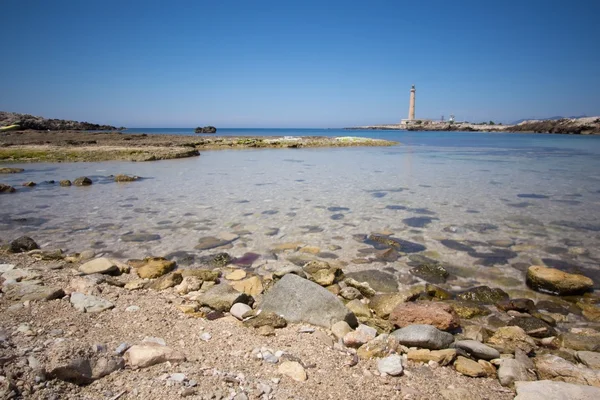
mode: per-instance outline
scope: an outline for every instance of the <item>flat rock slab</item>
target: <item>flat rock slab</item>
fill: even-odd
[[[79,267],[79,271],[85,274],[96,274],[94,273],[103,274],[114,274],[119,272],[118,266],[112,261],[107,258],[101,257],[87,262],[83,264]]]
[[[96,296],[86,295],[82,293],[75,292],[71,294],[70,301],[74,308],[82,312],[91,313],[95,313],[104,311],[109,309],[114,308],[114,304],[109,301]]]
[[[576,365],[560,357],[550,354],[545,354],[534,359],[539,378],[545,379],[560,380],[560,381],[586,385],[596,386],[600,387],[600,371],[593,370],[584,366]]]
[[[425,325],[417,324],[415,325],[411,325],[394,331],[391,335],[398,339],[399,343],[409,347],[416,347],[434,350],[444,349],[449,347],[454,340],[454,338],[450,333],[444,332],[430,325]]]
[[[345,321],[351,326],[357,326],[358,322],[354,314],[348,310],[342,302],[333,294],[326,289],[313,282],[293,274],[285,274],[265,295],[259,308],[265,311],[273,312],[283,317],[289,322],[302,322],[329,328],[338,321]]]
[[[489,360],[500,357],[499,351],[493,348],[475,340],[463,340],[454,342],[454,347],[460,349],[464,350],[468,353],[476,358],[480,359]]]
[[[197,299],[201,304],[206,305],[217,311],[229,311],[235,303],[248,303],[251,299],[251,297],[244,293],[240,293],[228,284],[220,284],[212,287],[198,297]]]
[[[50,300],[62,298],[65,294],[62,288],[43,286],[25,282],[23,283],[17,283],[8,285],[3,289],[6,296],[9,300],[22,301]]]
[[[170,362],[180,362],[185,361],[185,355],[169,347],[153,343],[146,343],[141,345],[134,345],[127,350],[124,355],[125,363],[132,368],[143,368],[169,361]]]
[[[556,295],[574,295],[583,293],[589,290],[593,287],[594,283],[591,279],[583,275],[567,273],[554,268],[550,268],[542,266],[530,266],[527,272],[526,281],[528,286],[537,291],[544,292]]]
[[[517,394],[514,400],[595,400],[600,399],[600,388],[597,387],[545,380],[530,382],[515,382],[515,386]]]
[[[585,365],[591,368],[596,370],[600,370],[600,353],[596,352],[584,351],[578,351],[576,354],[576,358]]]

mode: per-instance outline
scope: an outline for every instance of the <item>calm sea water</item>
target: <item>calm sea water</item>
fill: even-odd
[[[408,255],[394,262],[379,262],[369,243],[363,243],[360,235],[381,232],[423,246],[420,253],[443,261],[452,275],[442,286],[455,290],[480,284],[503,287],[515,295],[536,296],[524,286],[523,272],[527,265],[543,262],[569,271],[580,271],[600,280],[600,137],[530,134],[279,129],[219,129],[219,135],[275,135],[366,136],[400,141],[401,145],[389,147],[318,149],[281,149],[206,151],[196,158],[145,163],[120,162],[61,164],[21,164],[26,173],[2,176],[2,182],[19,186],[22,182],[73,179],[84,174],[95,180],[93,186],[64,188],[47,182],[0,197],[0,230],[4,241],[27,233],[45,247],[59,247],[72,252],[90,248],[113,257],[126,258],[158,255],[188,258],[224,251],[239,257],[250,251],[261,256],[252,266],[264,271],[317,256],[343,264],[349,271],[384,270],[402,286],[419,282],[410,272]],[[200,238],[234,232],[240,238],[224,249],[194,250]],[[288,241],[319,248],[320,254],[300,252],[273,255],[272,248]],[[145,179],[129,184],[114,184],[109,176],[120,173],[138,175]],[[126,132],[183,133],[175,129],[133,129]],[[130,242],[131,234],[145,234],[150,241]]]

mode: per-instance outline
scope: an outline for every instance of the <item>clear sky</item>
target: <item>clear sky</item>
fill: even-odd
[[[134,127],[191,127],[210,124],[219,127],[333,127],[396,122],[407,116],[410,85],[417,86],[416,118],[437,118],[454,114],[459,120],[509,122],[520,118],[600,114],[600,0],[407,1],[255,0],[165,1],[137,0],[2,0],[2,19],[0,27],[3,54],[0,64],[0,110]]]

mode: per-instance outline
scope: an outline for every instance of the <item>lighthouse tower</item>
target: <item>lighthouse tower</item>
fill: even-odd
[[[412,87],[410,91],[410,98],[409,109],[408,120],[410,121],[414,121],[415,119],[415,94],[416,92],[415,85],[412,85]]]

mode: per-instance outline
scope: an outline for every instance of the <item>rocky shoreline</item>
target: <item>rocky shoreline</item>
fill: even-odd
[[[125,128],[119,128],[109,125],[104,125],[70,120],[56,119],[48,119],[43,117],[17,113],[0,111],[0,131],[31,130],[53,131],[64,130],[116,130]]]
[[[198,138],[194,136],[172,135],[125,134],[118,132],[53,131],[49,132],[31,131],[0,132],[0,162],[65,162],[121,160],[126,161],[152,161],[199,156],[199,151],[208,150],[277,148],[306,148],[372,146],[390,146],[398,144],[397,142],[375,139],[352,137],[251,137],[215,136]]]
[[[234,232],[200,239],[197,248],[206,252],[190,264],[151,255],[143,259],[113,260],[89,250],[65,255],[60,249],[40,248],[32,238],[20,237],[4,245],[0,253],[0,349],[0,392],[4,398],[144,398],[165,399],[184,397],[207,399],[351,398],[460,399],[516,399],[527,400],[560,395],[592,400],[600,395],[600,300],[589,277],[539,265],[530,265],[524,278],[531,289],[553,295],[544,300],[511,297],[499,288],[480,286],[452,293],[431,283],[415,284],[398,292],[374,275],[347,272],[335,261],[312,260],[302,264],[255,264],[259,257],[250,252],[236,259],[223,251],[239,238]],[[404,241],[372,232],[367,239],[376,250],[403,255]],[[415,274],[431,282],[447,273],[442,266],[413,255]],[[303,250],[300,243],[281,243],[272,250],[281,254]]]
[[[566,118],[557,120],[527,120],[515,125],[479,124],[460,122],[455,123],[445,122],[424,121],[411,123],[410,125],[394,124],[353,127],[344,129],[355,130],[395,130],[418,131],[439,131],[480,132],[501,132],[512,133],[516,132],[527,133],[579,134],[584,135],[595,135],[600,134],[600,117],[586,117],[584,118],[576,118],[570,119]]]

